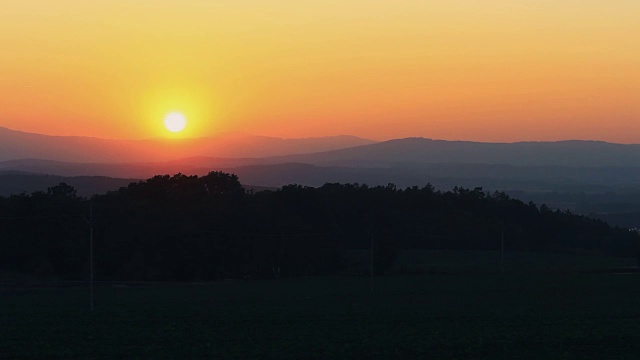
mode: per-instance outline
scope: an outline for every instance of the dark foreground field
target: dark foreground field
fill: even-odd
[[[174,359],[179,358],[310,359],[367,358],[412,359],[637,359],[640,355],[640,274],[521,271],[504,275],[498,273],[389,276],[375,279],[374,292],[370,293],[367,277],[334,277],[222,282],[202,285],[101,286],[96,289],[96,311],[88,311],[88,289],[76,287],[49,287],[3,286],[0,290],[0,358],[87,359]]]

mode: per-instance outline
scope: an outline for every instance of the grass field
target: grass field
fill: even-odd
[[[1,287],[0,292],[0,358],[93,359],[173,359],[177,358],[306,359],[368,358],[381,359],[637,359],[640,354],[640,275],[630,274],[563,272],[514,272],[502,275],[496,273],[405,276],[389,276],[374,279],[374,293],[370,293],[368,278],[351,276],[224,282],[194,285],[112,287],[103,285],[96,289],[96,311],[88,312],[88,289],[79,287]],[[585,264],[626,265],[625,260],[585,259]],[[453,257],[444,263],[454,264],[456,254],[448,254]]]
[[[412,273],[435,274],[481,274],[500,273],[504,267],[505,273],[560,273],[601,272],[617,268],[633,267],[637,265],[636,259],[632,257],[626,258],[606,257],[594,255],[569,255],[529,252],[504,252],[504,265],[501,265],[501,253],[497,251],[462,251],[440,250],[399,250],[394,266],[388,272],[392,274]],[[346,255],[351,261],[350,267],[357,269],[358,274],[368,273],[369,269],[370,254],[368,250],[350,250]]]

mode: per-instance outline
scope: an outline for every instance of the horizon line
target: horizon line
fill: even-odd
[[[596,142],[621,145],[640,145],[640,142],[617,142],[600,139],[584,138],[567,138],[551,140],[535,140],[527,139],[508,141],[489,141],[485,140],[433,138],[424,136],[414,135],[402,137],[381,139],[375,139],[352,134],[341,134],[318,136],[288,137],[274,136],[250,133],[241,131],[230,131],[220,132],[207,136],[175,138],[165,137],[133,138],[120,138],[102,137],[90,135],[58,135],[25,131],[15,129],[0,125],[0,130],[32,135],[56,138],[79,138],[112,141],[138,142],[147,141],[156,141],[183,142],[196,140],[213,139],[217,137],[232,136],[241,136],[265,138],[284,140],[294,140],[317,139],[347,137],[370,141],[374,143],[381,143],[391,141],[411,139],[421,139],[433,141],[456,142],[467,142],[491,144],[543,143],[574,142]]]

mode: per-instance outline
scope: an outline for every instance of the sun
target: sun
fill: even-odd
[[[184,130],[187,124],[185,116],[178,112],[174,112],[165,116],[164,123],[167,130],[171,132],[176,133],[180,132]]]

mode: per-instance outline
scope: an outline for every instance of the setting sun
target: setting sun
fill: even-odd
[[[174,133],[180,132],[185,129],[187,123],[186,119],[182,114],[174,112],[169,114],[165,117],[164,123],[167,130]]]

